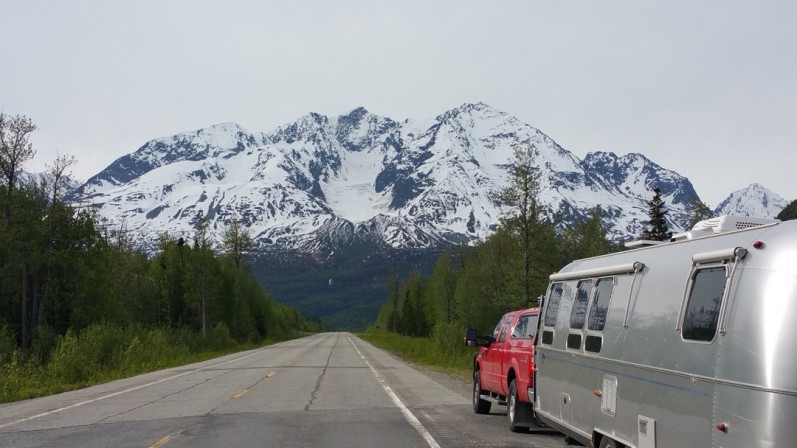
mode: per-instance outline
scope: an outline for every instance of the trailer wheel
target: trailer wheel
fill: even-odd
[[[607,436],[603,436],[600,443],[599,448],[621,448],[624,446],[619,444],[614,440]]]
[[[481,398],[482,389],[480,383],[480,373],[478,370],[473,373],[473,391],[472,404],[474,412],[478,414],[485,414],[489,413],[492,403]]]

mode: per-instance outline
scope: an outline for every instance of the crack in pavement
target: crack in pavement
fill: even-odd
[[[338,333],[335,343],[330,351],[329,355],[327,359],[324,367],[316,382],[315,388],[311,393],[311,397],[309,403],[305,407],[304,411],[309,411],[314,402],[316,398],[317,393],[319,390],[323,379],[329,367],[330,361],[333,353],[338,344],[340,339],[340,335]]]

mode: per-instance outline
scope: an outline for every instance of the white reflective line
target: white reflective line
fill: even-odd
[[[0,429],[10,426],[39,418],[71,409],[84,405],[100,401],[109,398],[144,388],[167,381],[186,375],[198,372],[210,368],[227,364],[251,357],[271,350],[276,347],[270,347],[270,348],[238,358],[228,361],[203,367],[192,371],[185,372],[145,384],[99,397],[94,399],[88,400],[70,405],[10,422],[4,424],[0,424]]]
[[[398,396],[392,389],[387,382],[370,363],[354,343],[354,342],[348,334],[347,337],[356,351],[372,372],[390,398],[401,411],[405,418],[410,424],[424,439],[431,448],[440,448],[440,446],[429,432],[408,408],[404,404]]]

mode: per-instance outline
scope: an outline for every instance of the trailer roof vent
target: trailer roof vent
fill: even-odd
[[[671,241],[679,241],[728,232],[747,229],[781,222],[777,219],[727,215],[717,217],[708,219],[699,222],[689,231],[674,235]]]

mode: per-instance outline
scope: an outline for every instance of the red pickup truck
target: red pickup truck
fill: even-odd
[[[534,374],[534,341],[539,315],[539,307],[506,313],[499,321],[490,337],[478,337],[475,329],[466,329],[465,344],[471,347],[479,346],[479,351],[474,355],[473,368],[473,390],[472,399],[474,412],[481,414],[489,413],[493,403],[506,406],[511,430],[515,432],[526,432],[531,427],[536,425],[532,404],[534,400],[533,382]]]

